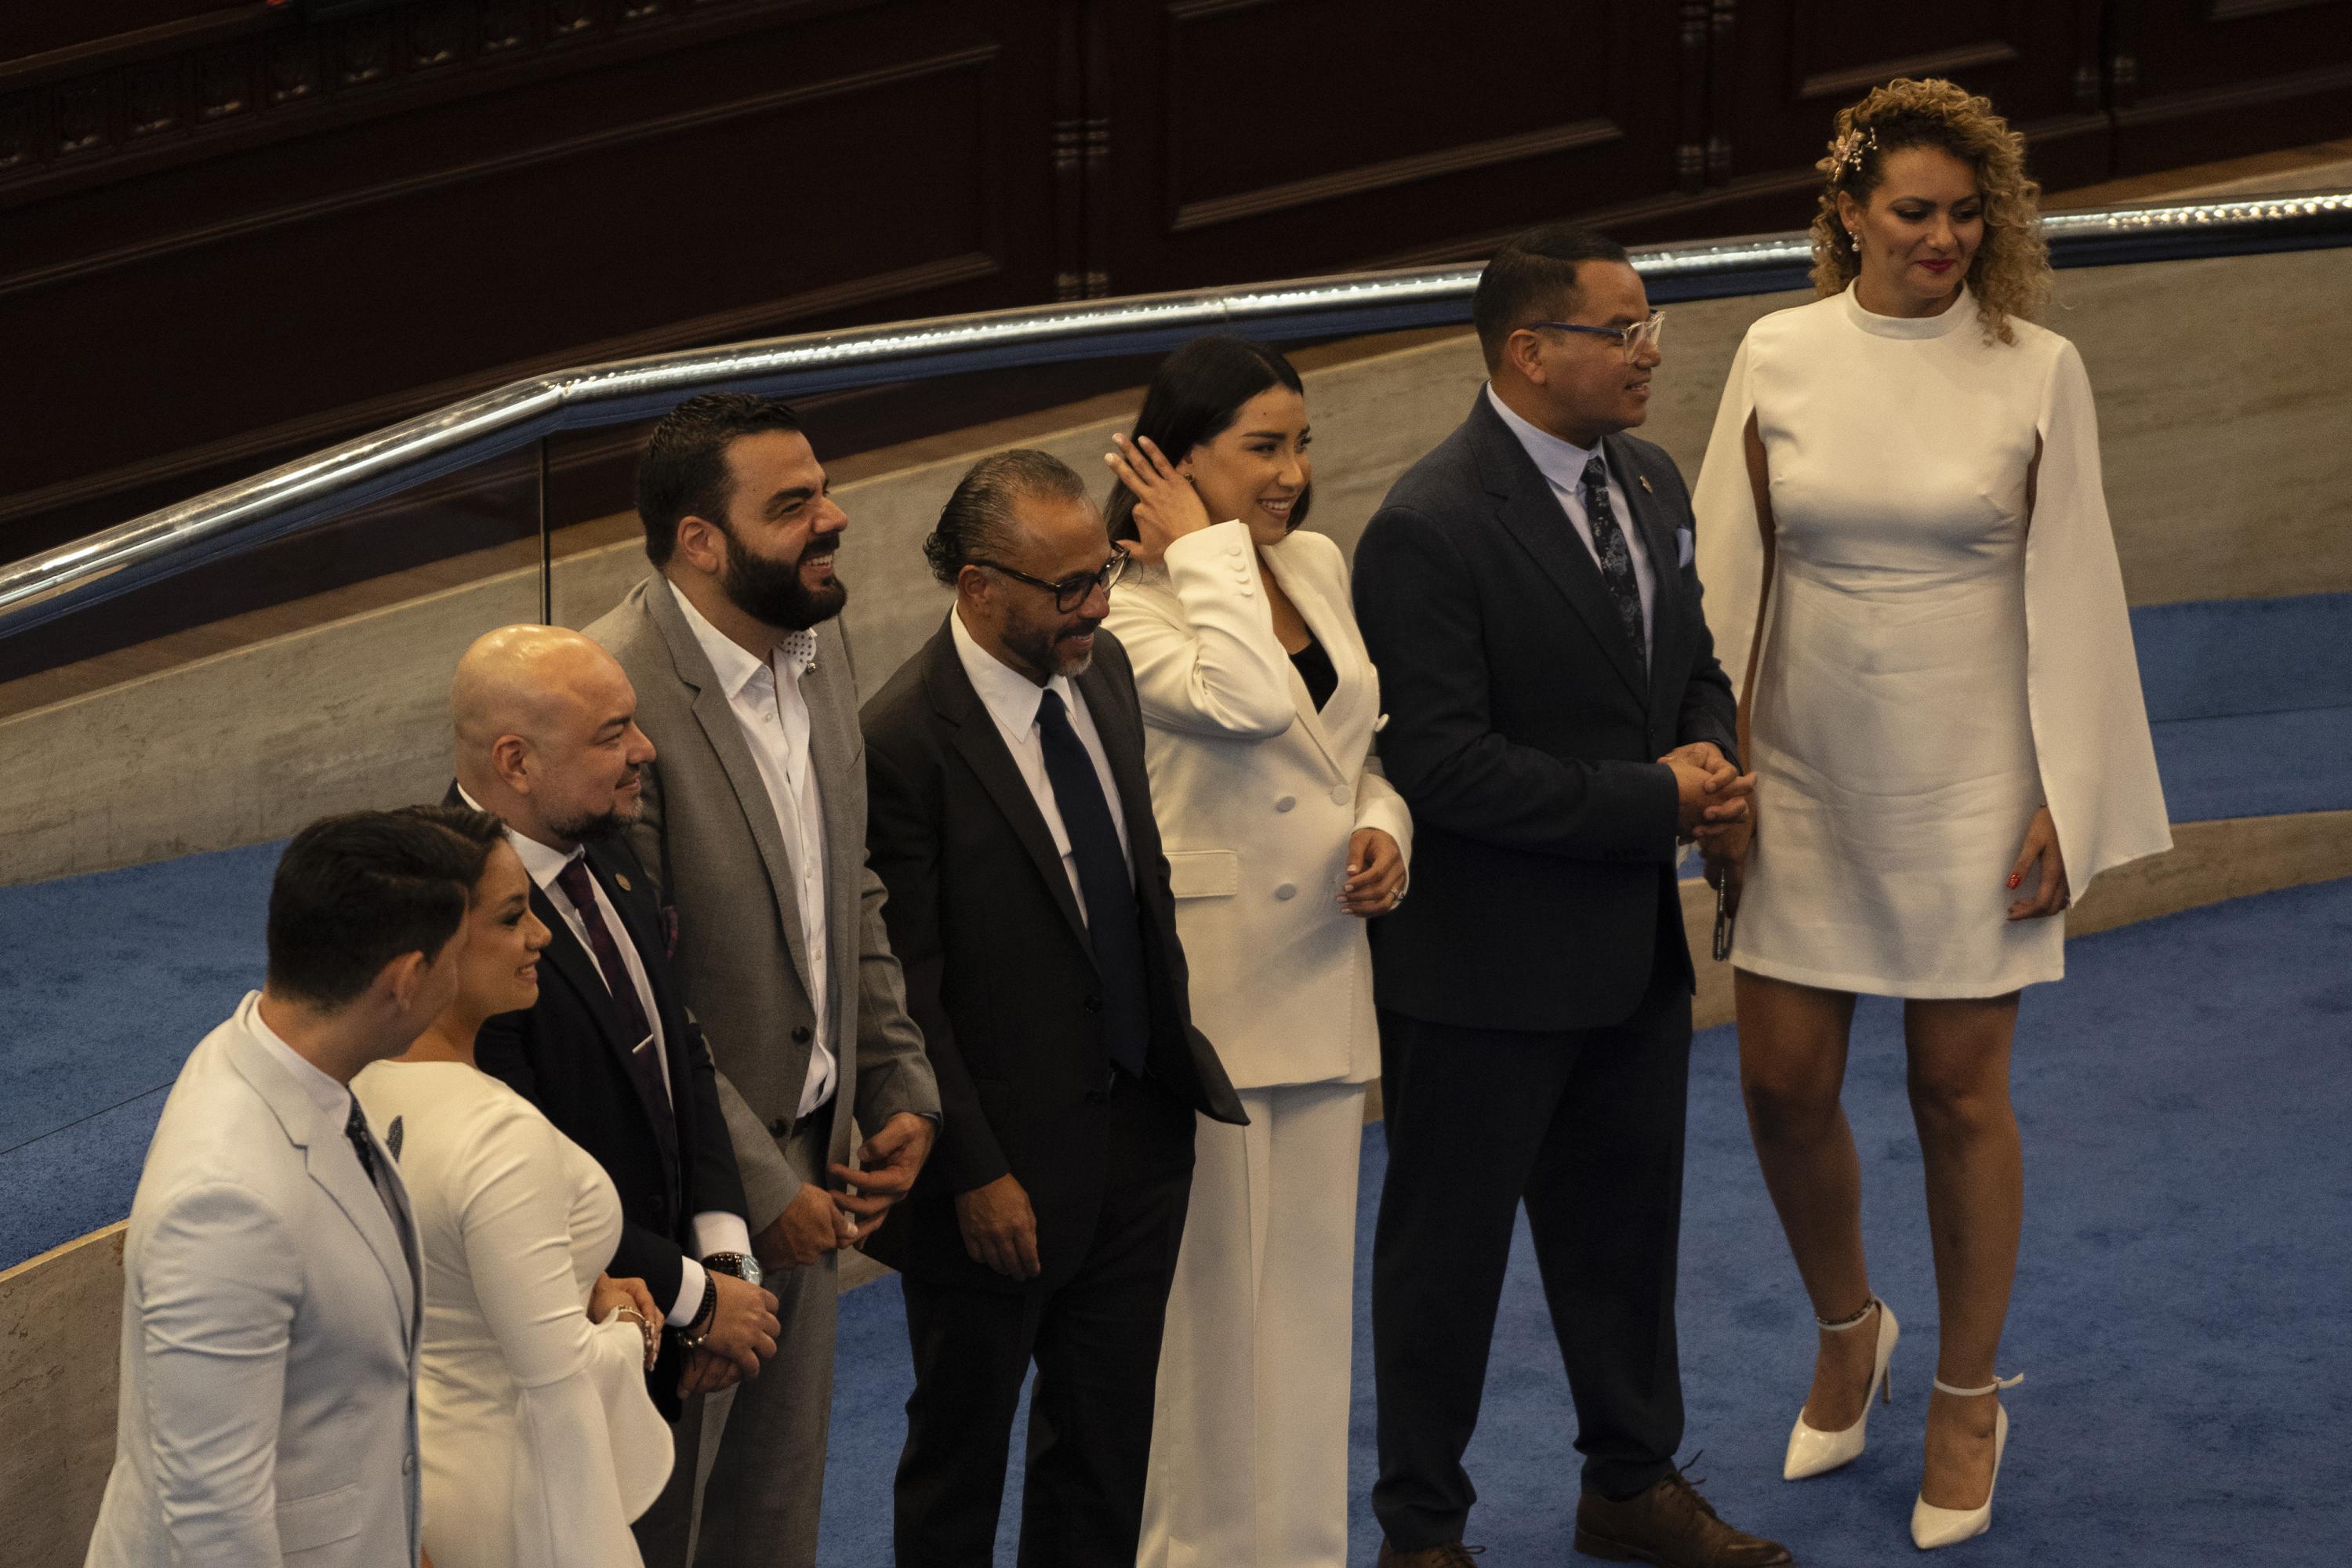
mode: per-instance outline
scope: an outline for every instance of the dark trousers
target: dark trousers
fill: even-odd
[[[1691,997],[1678,984],[1658,981],[1633,1016],[1611,1026],[1551,1034],[1471,1029],[1381,1012],[1388,1166],[1377,1220],[1372,1289],[1379,1469],[1372,1506],[1391,1543],[1408,1552],[1461,1539],[1475,1493],[1461,1460],[1476,1422],[1517,1206],[1524,1198],[1548,1303],[1576,1407],[1584,1487],[1612,1498],[1632,1497],[1664,1477],[1682,1435],[1683,1411],[1674,1315],[1691,1023]]]
[[[1153,1087],[1121,1074],[1110,1093],[1110,1138],[1102,1205],[1091,1245],[1074,1275],[1054,1288],[1000,1292],[902,1279],[917,1385],[908,1405],[908,1431],[895,1486],[895,1559],[902,1568],[986,1568],[992,1563],[1013,1420],[1031,1362],[1038,1369],[1030,1412],[1019,1554],[1020,1568],[1093,1568],[1134,1562],[1138,1549],[1164,1315],[1190,1194],[1192,1117]]]

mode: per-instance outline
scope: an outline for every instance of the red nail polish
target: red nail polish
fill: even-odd
[[[2012,889],[2018,888],[2021,881],[2021,877],[2016,874],[2011,874],[2008,879],[2008,886]]]

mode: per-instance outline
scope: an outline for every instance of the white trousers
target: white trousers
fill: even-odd
[[[1324,1084],[1239,1090],[1250,1126],[1199,1121],[1190,1211],[1167,1311],[1139,1568],[1343,1568],[1347,1559],[1348,1478],[1356,1202],[1366,1085]]]

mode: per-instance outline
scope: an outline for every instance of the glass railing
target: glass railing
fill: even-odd
[[[535,535],[544,568],[567,521],[549,510],[563,438],[641,423],[691,394],[727,388],[799,397],[1087,360],[1150,355],[1203,330],[1224,328],[1278,342],[1321,339],[1465,322],[1478,268],[1363,274],[1002,311],[777,339],[582,368],[512,384],[0,568],[0,683],[25,678],[108,639],[64,637],[47,654],[26,642],[28,634],[103,601],[171,581],[183,586],[148,622],[170,634],[200,623],[197,605],[227,604],[229,618],[253,610],[207,586],[224,560],[244,561],[238,574],[294,586],[348,587],[352,565],[380,559],[390,574],[433,564],[436,572],[501,574]],[[2056,264],[2073,267],[2352,243],[2352,193],[2117,207],[2051,216],[2045,222]],[[1809,259],[1802,236],[1786,235],[1643,249],[1635,258],[1655,303],[1755,293],[1798,286]],[[553,588],[543,568],[538,588],[543,611]]]

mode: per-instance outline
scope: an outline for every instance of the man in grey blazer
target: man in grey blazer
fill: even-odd
[[[845,521],[793,411],[775,399],[711,394],[685,402],[656,424],[639,472],[638,501],[654,572],[586,632],[615,656],[638,693],[637,722],[659,751],[643,774],[643,813],[630,838],[672,914],[676,965],[706,1027],[745,1191],[756,1263],[779,1301],[778,1353],[761,1374],[680,1419],[677,1477],[657,1509],[661,1556],[684,1560],[700,1443],[719,1445],[709,1465],[695,1561],[814,1568],[831,1398],[838,1249],[869,1235],[910,1187],[936,1137],[940,1097],[882,923],[883,886],[866,866],[866,783],[853,669],[836,616],[847,596],[832,566]],[[852,1167],[852,1118],[866,1136]]]
[[[291,1558],[324,1568],[415,1568],[421,1549],[415,1370],[423,1299],[414,1225],[395,1163],[397,1125],[381,1142],[346,1086],[365,1065],[402,1053],[457,994],[475,850],[445,828],[407,813],[365,813],[319,821],[297,835],[278,864],[269,902],[266,984],[194,1050],[173,1089],[148,1153],[125,1240],[117,1455],[86,1561],[89,1568],[144,1568],[163,1563],[269,1568]]]

